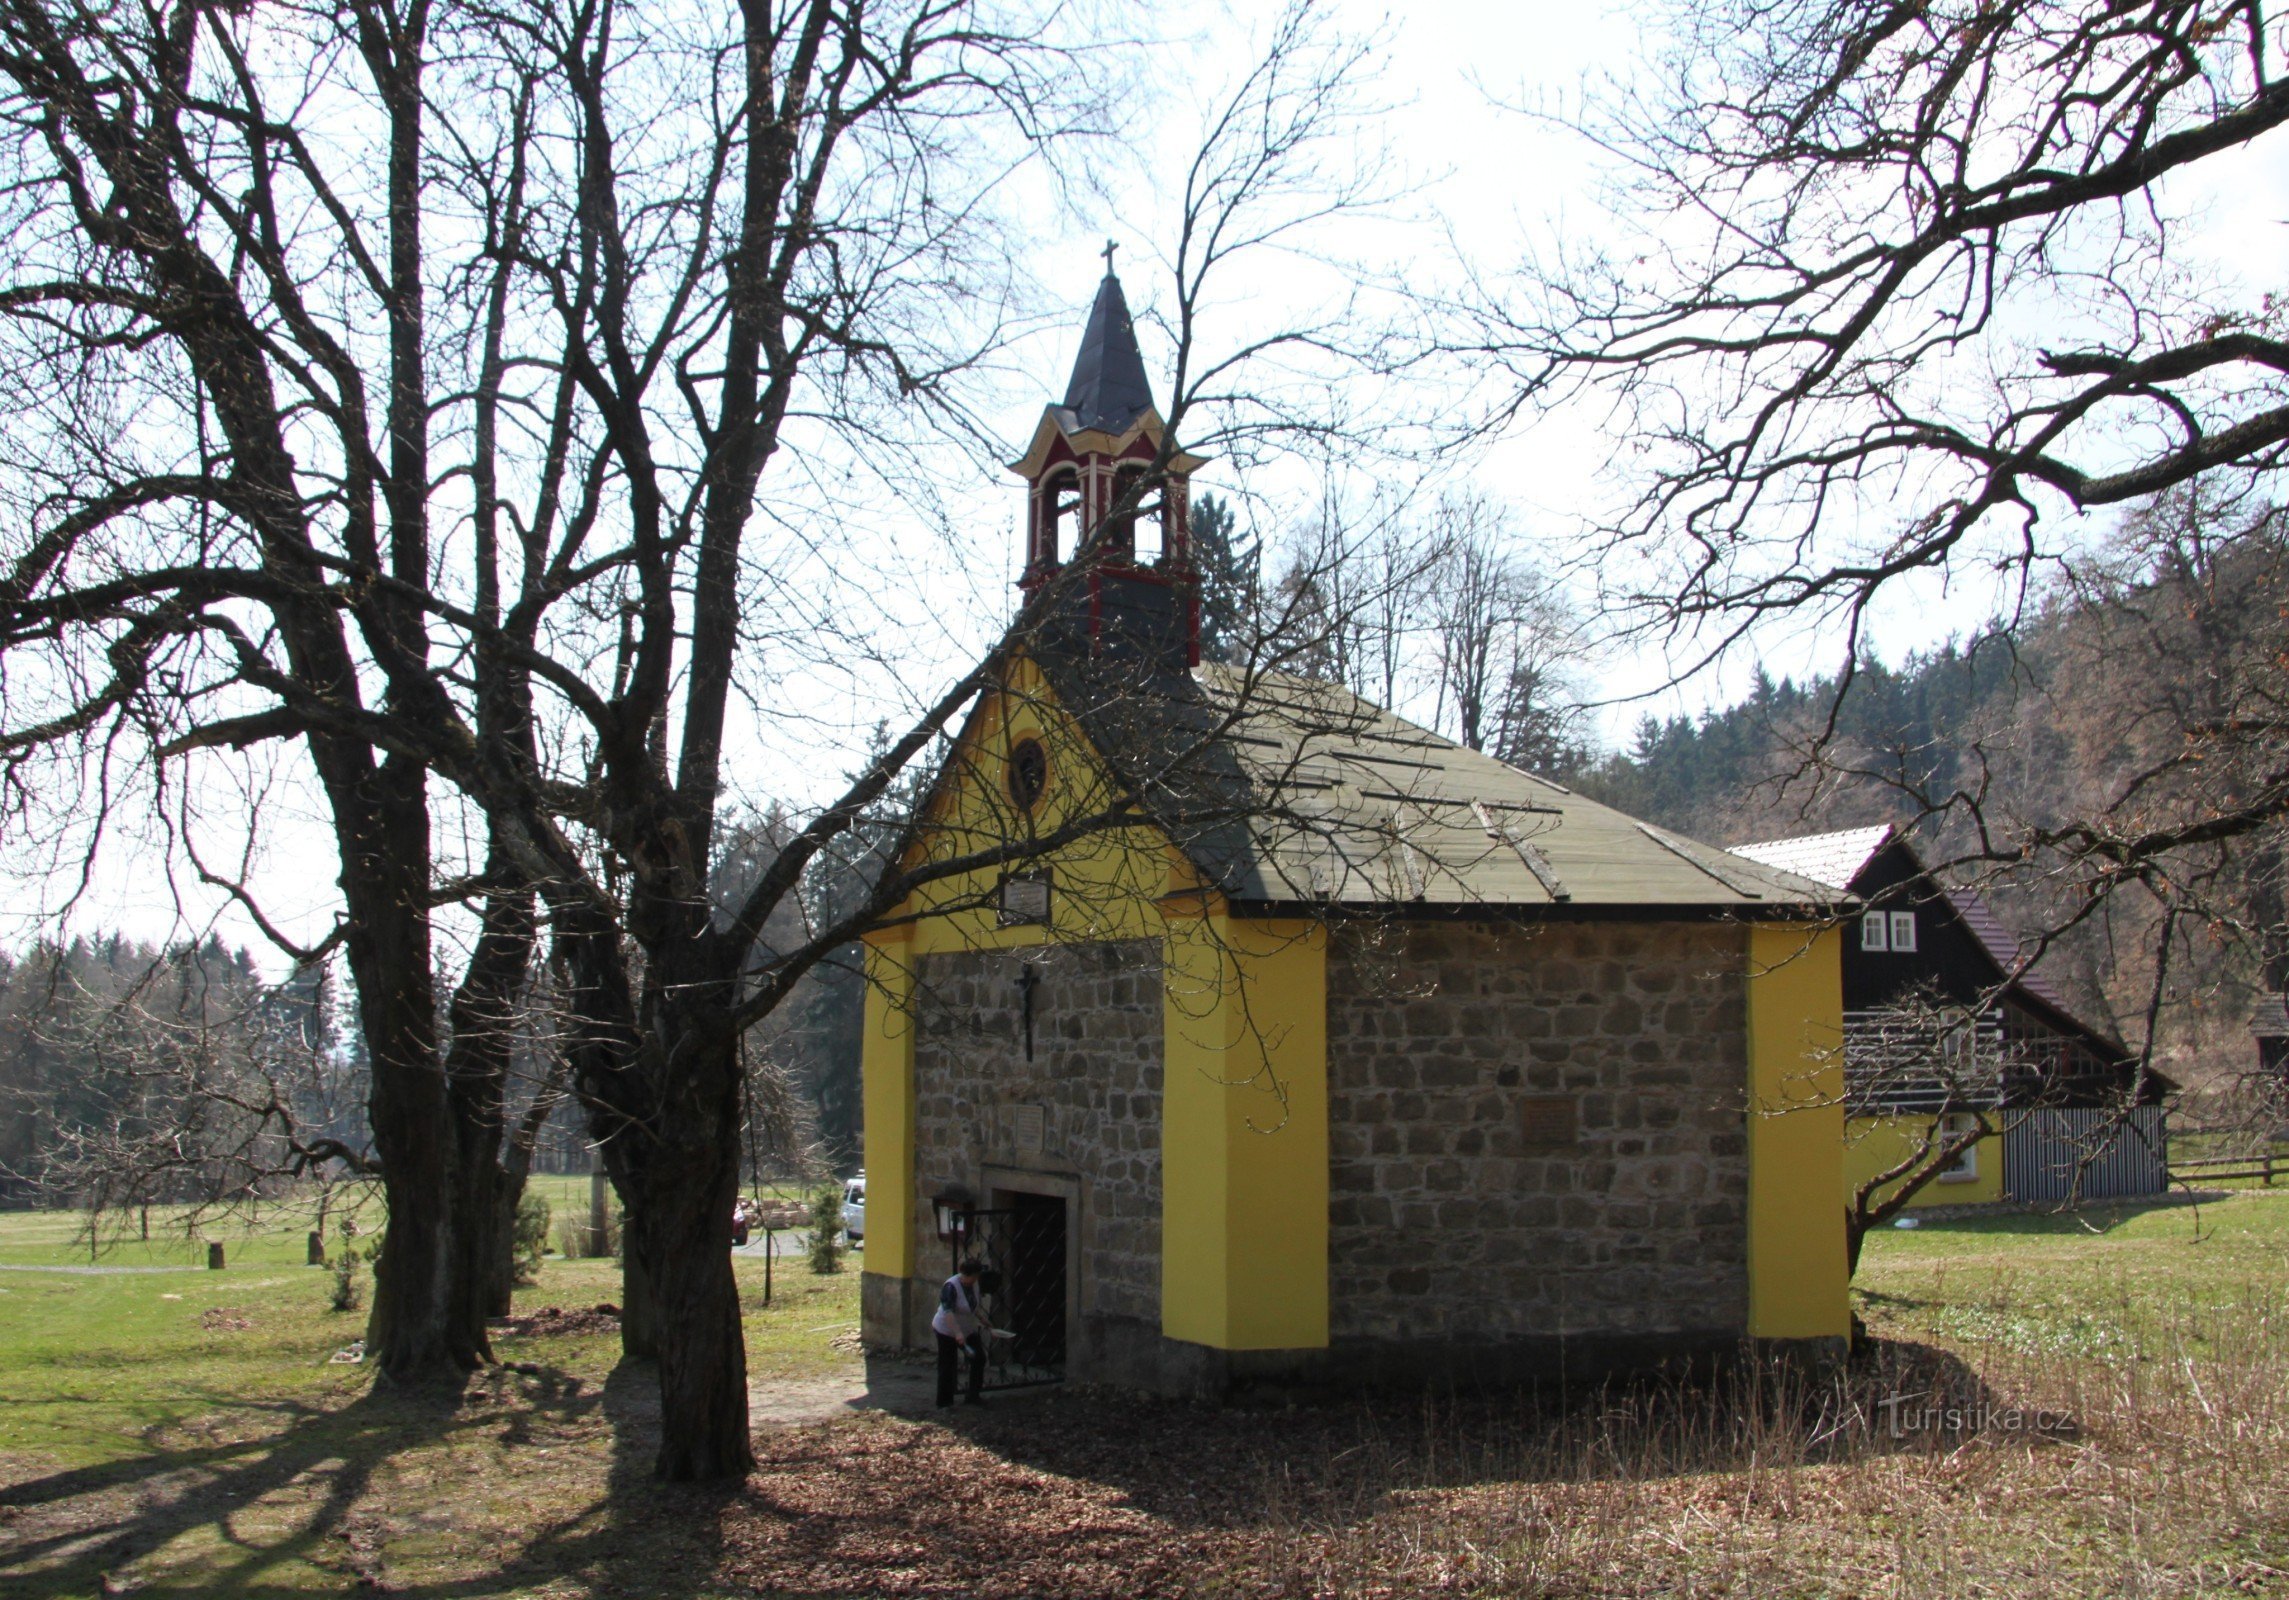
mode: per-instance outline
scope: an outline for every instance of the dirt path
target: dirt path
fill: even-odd
[[[932,1359],[921,1355],[854,1357],[845,1368],[824,1377],[751,1381],[749,1392],[751,1424],[757,1428],[808,1426],[867,1411],[917,1418],[935,1412],[935,1367]],[[989,1403],[1018,1404],[1053,1391],[1047,1388],[1015,1390],[989,1397]]]
[[[827,1375],[800,1379],[751,1380],[749,1391],[750,1417],[754,1427],[807,1426],[866,1410],[913,1416],[934,1408],[934,1369],[925,1361],[881,1357],[867,1358],[854,1353],[843,1367]]]

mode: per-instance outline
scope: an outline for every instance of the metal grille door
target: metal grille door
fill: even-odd
[[[1067,1276],[1065,1202],[1054,1196],[1017,1196],[1008,1207],[964,1213],[961,1230],[952,1238],[952,1269],[957,1270],[964,1257],[976,1257],[985,1269],[980,1283],[982,1310],[998,1336],[990,1337],[985,1387],[992,1391],[1063,1381],[1065,1357]]]

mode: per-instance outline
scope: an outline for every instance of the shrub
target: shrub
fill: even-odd
[[[816,1191],[810,1203],[810,1263],[814,1274],[833,1274],[842,1270],[842,1192],[839,1185],[829,1184]]]
[[[331,1277],[329,1306],[335,1312],[351,1312],[362,1308],[364,1291],[361,1268],[378,1254],[378,1242],[361,1248],[345,1242],[327,1264]]]
[[[552,1210],[544,1196],[529,1188],[521,1195],[513,1222],[513,1279],[517,1285],[530,1285],[537,1282],[541,1263],[546,1252]]]
[[[558,1253],[566,1259],[618,1257],[621,1249],[621,1213],[615,1208],[607,1208],[603,1239],[593,1238],[587,1207],[578,1209],[554,1220],[554,1233]]]

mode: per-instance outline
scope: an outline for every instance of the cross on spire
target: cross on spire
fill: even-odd
[[[1108,241],[1105,251],[1109,271],[1101,281],[1065,395],[1064,407],[1075,413],[1075,426],[1119,433],[1153,404],[1151,390],[1120,281],[1110,269],[1115,243]]]

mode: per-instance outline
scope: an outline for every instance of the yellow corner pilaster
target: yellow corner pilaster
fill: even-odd
[[[1789,1339],[1849,1336],[1850,1314],[1843,1216],[1836,1189],[1839,1154],[1844,1136],[1842,1041],[1841,934],[1835,927],[1756,925],[1749,930],[1747,994],[1749,1203],[1748,1244],[1750,1333],[1755,1337]]]
[[[917,1207],[915,1168],[916,1107],[912,943],[902,930],[869,940],[864,957],[867,981],[862,1046],[862,1081],[868,1224],[864,1270],[897,1280],[914,1275]]]
[[[1238,920],[1215,908],[1195,917],[1170,916],[1164,1006],[1162,1325],[1166,1336],[1227,1350],[1320,1348],[1328,1342],[1328,1116],[1325,934],[1313,923]]]

